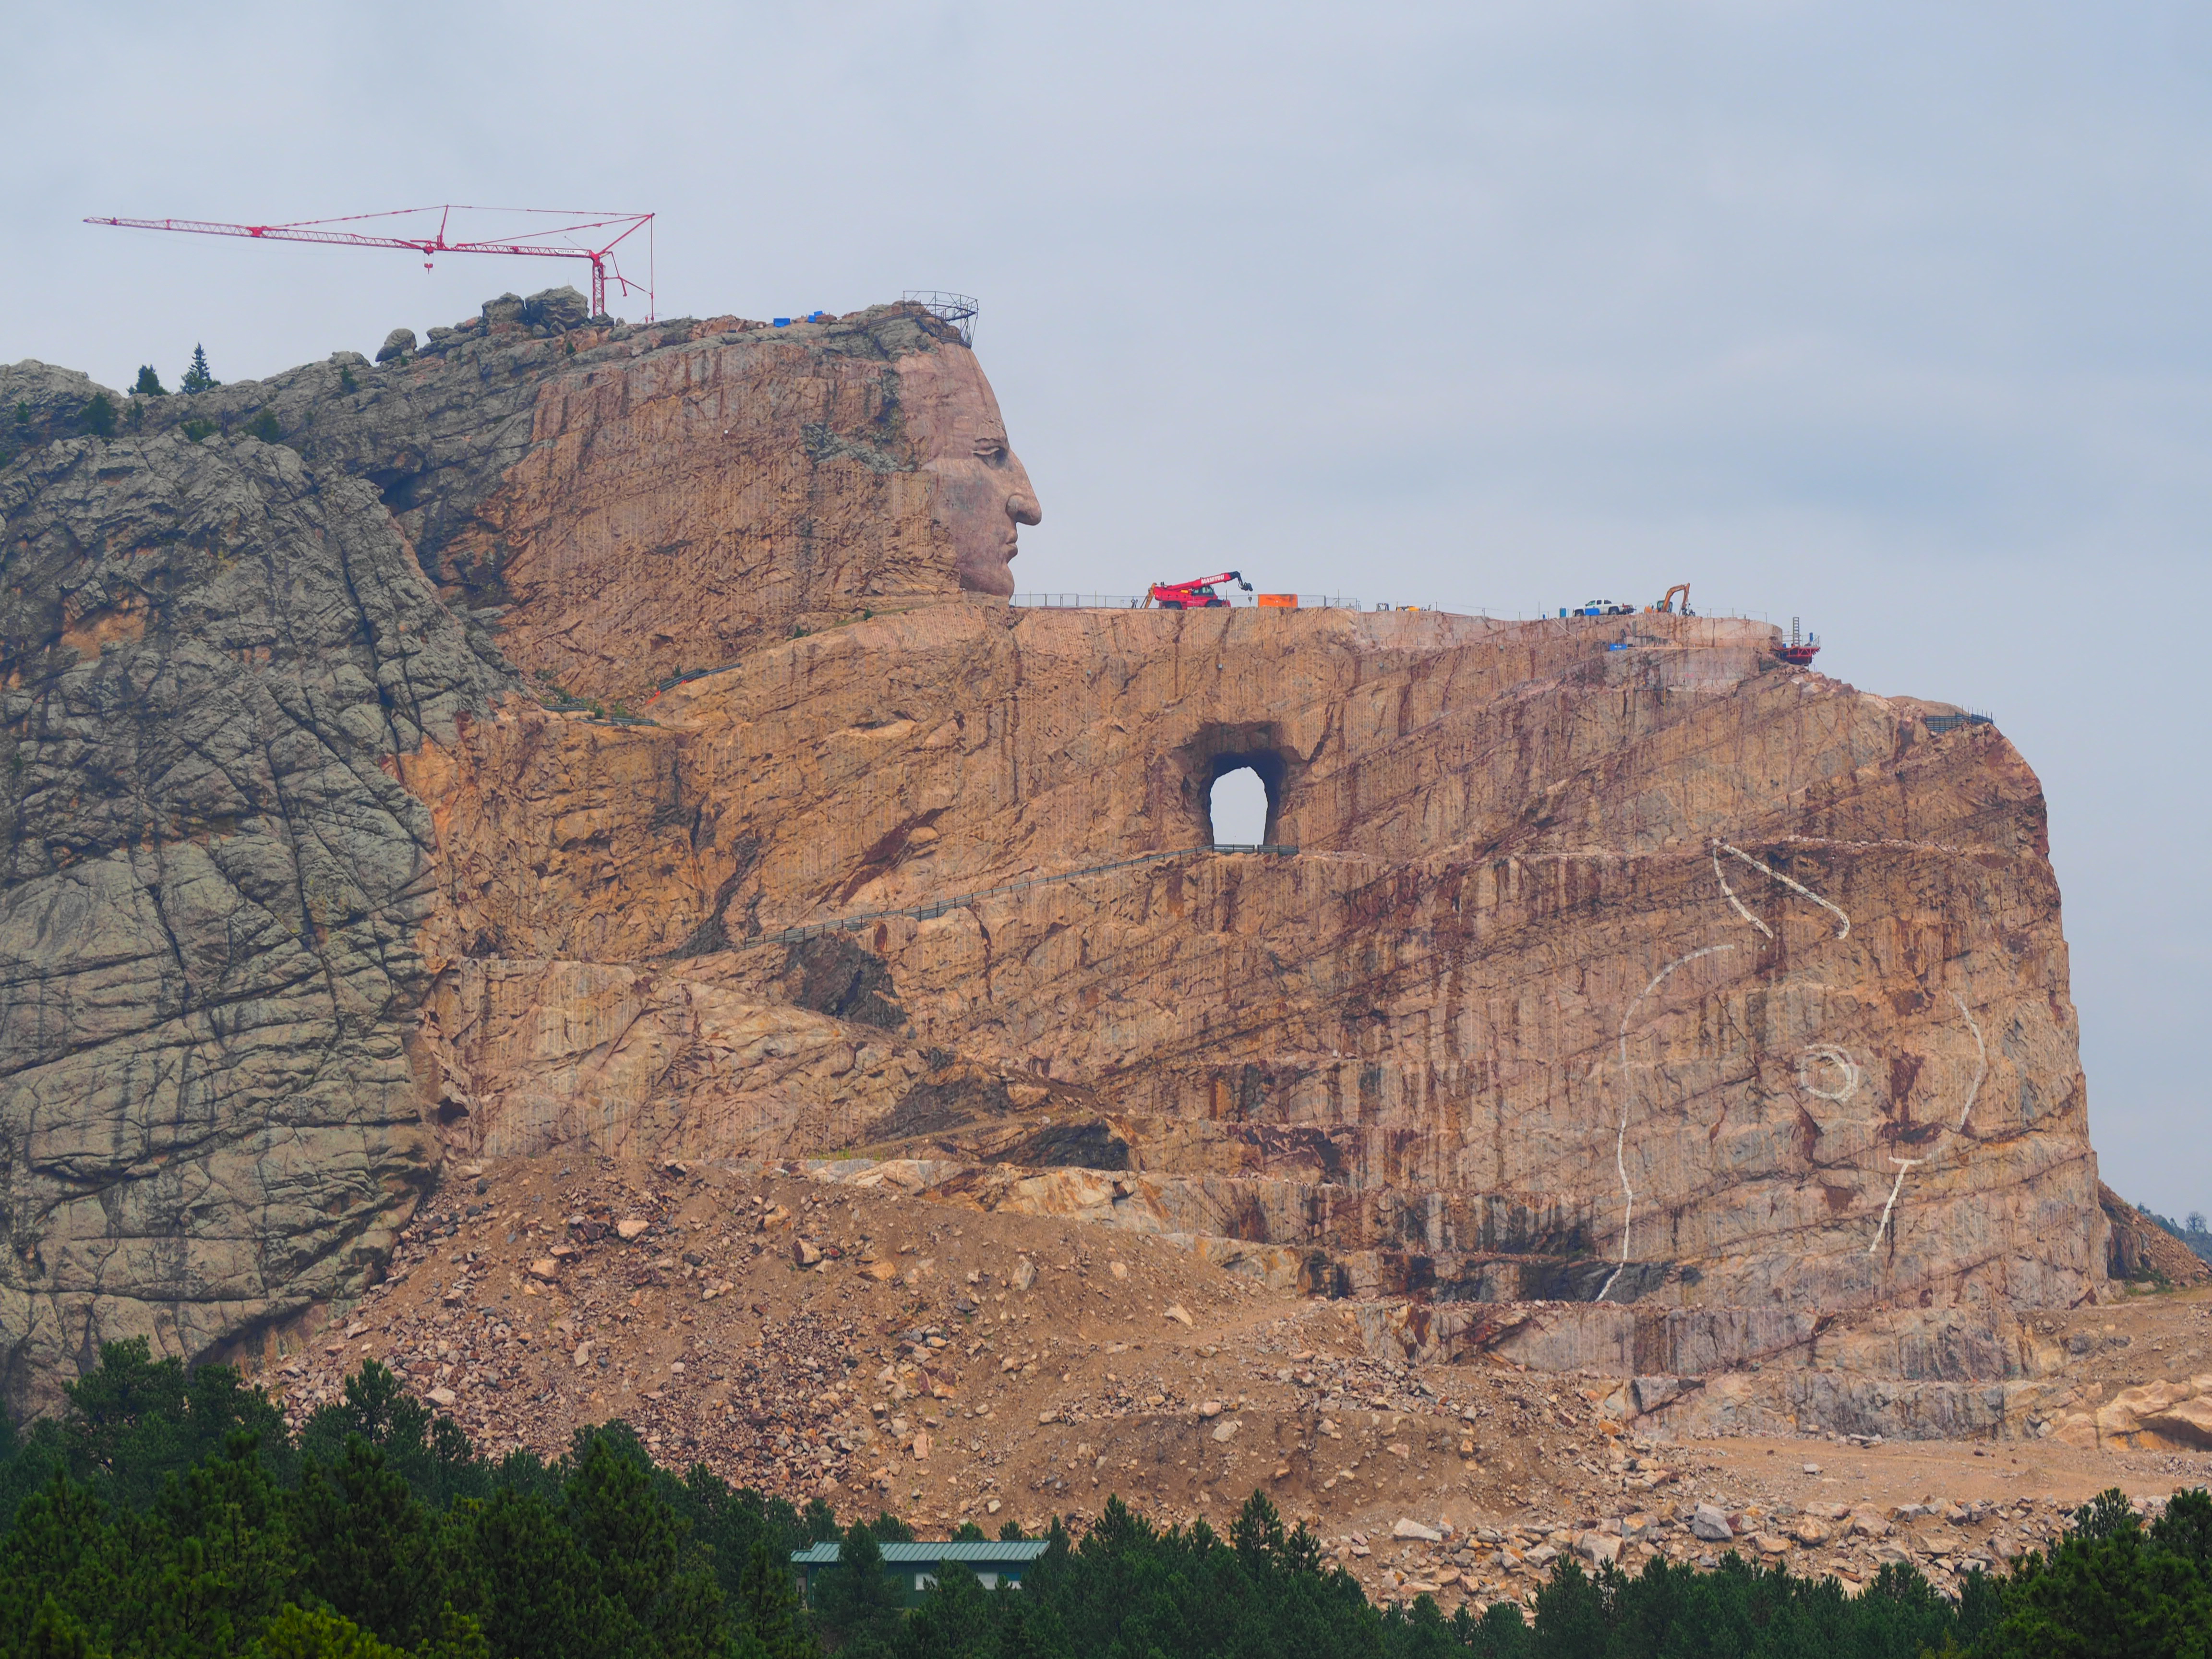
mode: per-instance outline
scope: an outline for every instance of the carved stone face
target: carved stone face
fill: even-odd
[[[1027,474],[1011,448],[994,393],[972,351],[950,345],[902,358],[896,365],[905,419],[923,471],[936,475],[931,512],[933,524],[952,546],[961,589],[1004,598],[1015,591],[1009,563],[1017,554],[1018,526],[1039,524],[1042,512]]]

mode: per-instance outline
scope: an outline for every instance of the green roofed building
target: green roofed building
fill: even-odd
[[[935,1583],[940,1563],[958,1562],[973,1572],[986,1589],[1019,1587],[1025,1571],[1048,1550],[1048,1540],[1018,1540],[888,1542],[879,1545],[884,1572],[898,1591],[902,1605],[914,1607]],[[840,1560],[840,1544],[830,1540],[793,1553],[791,1559],[806,1603],[811,1607],[817,1576]]]

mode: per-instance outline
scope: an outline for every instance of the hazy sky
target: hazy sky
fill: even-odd
[[[196,340],[229,380],[459,319],[499,290],[540,288],[582,268],[305,250],[82,227],[87,213],[283,221],[447,200],[655,210],[661,314],[843,310],[937,286],[981,296],[977,344],[1046,511],[1017,568],[1022,587],[1132,592],[1147,580],[1236,565],[1272,586],[1516,613],[1606,592],[1642,602],[1687,579],[1701,607],[1802,616],[1828,642],[1819,666],[1858,685],[1990,708],[2047,788],[2098,1148],[2113,1186],[2169,1213],[2212,1206],[2208,1031],[2208,509],[2212,509],[2212,13],[2201,4],[1686,3],[1048,5],[40,5],[6,0],[0,72],[0,362],[35,356],[121,385],[147,360],[172,384]]]

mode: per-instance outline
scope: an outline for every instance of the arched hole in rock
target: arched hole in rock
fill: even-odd
[[[1273,815],[1273,793],[1261,772],[1250,762],[1231,757],[1223,757],[1209,790],[1208,803],[1209,842],[1217,845],[1257,845],[1267,842]]]

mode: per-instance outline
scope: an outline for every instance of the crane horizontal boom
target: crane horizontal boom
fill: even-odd
[[[87,224],[321,245],[407,250],[430,258],[447,252],[585,259],[592,268],[592,313],[605,313],[605,283],[616,247],[638,230],[652,227],[653,214],[547,215],[573,221],[558,227],[504,240],[447,238],[448,222],[454,213],[517,211],[544,215],[541,210],[481,210],[457,204],[292,223],[250,224],[167,218],[88,216]],[[324,227],[433,213],[439,216],[435,231],[418,235],[376,235]],[[599,246],[555,243],[542,240],[620,228]],[[624,293],[642,287],[651,307],[652,286],[632,283],[616,268],[611,274]]]

